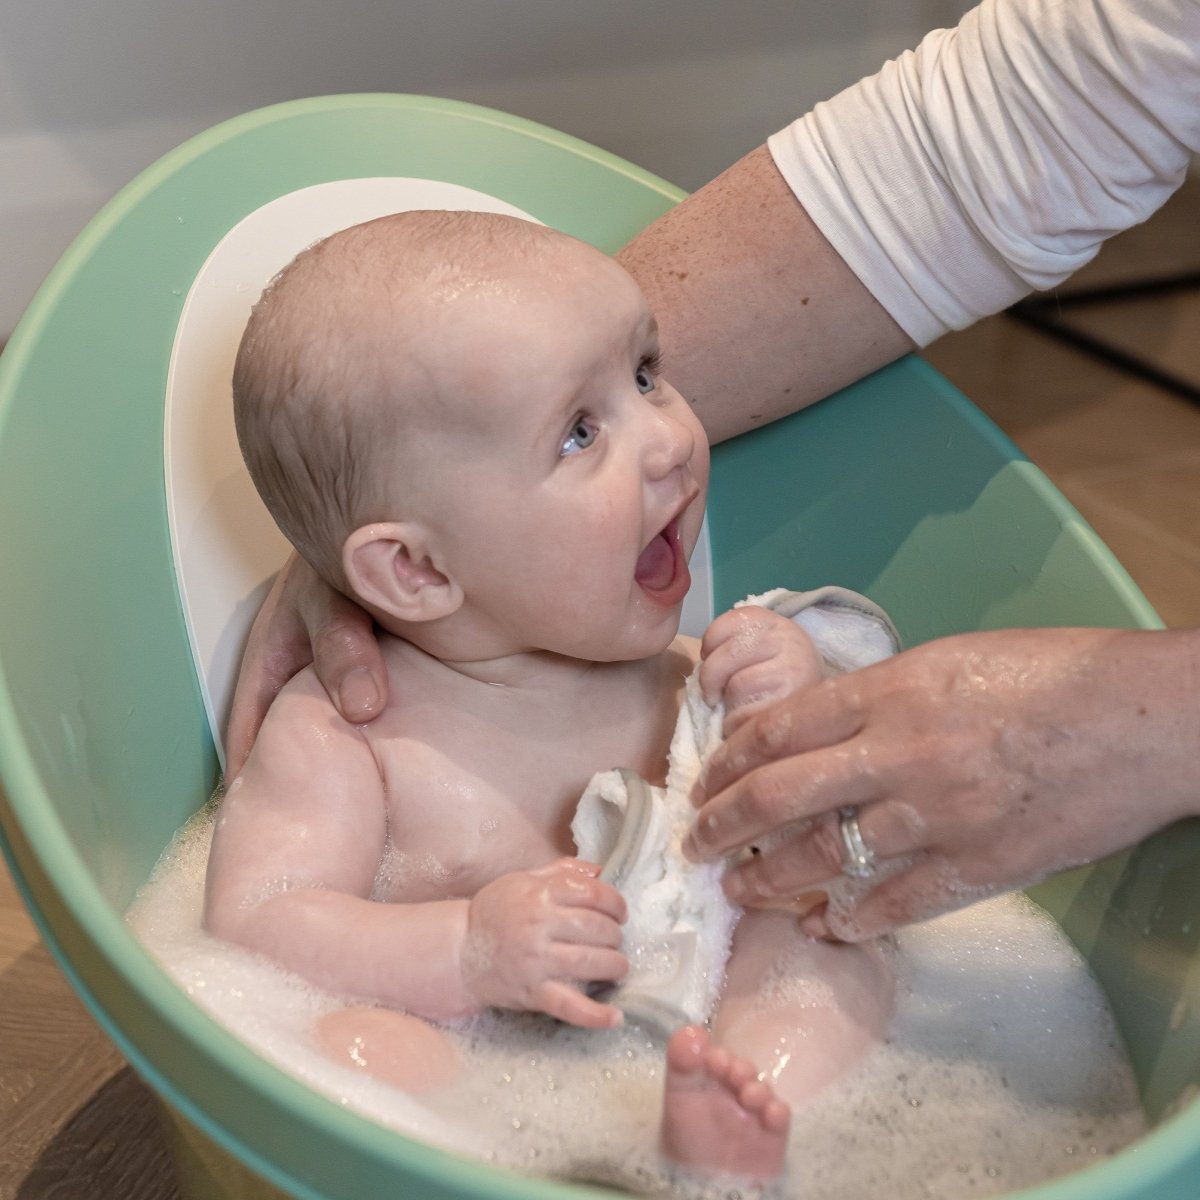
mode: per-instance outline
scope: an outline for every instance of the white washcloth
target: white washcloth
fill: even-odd
[[[686,682],[685,697],[671,744],[666,788],[651,787],[632,770],[620,769],[595,774],[581,798],[571,828],[580,858],[603,864],[602,878],[620,890],[629,906],[622,947],[630,962],[630,973],[604,997],[635,1019],[668,1032],[683,1024],[705,1022],[716,1004],[740,908],[728,902],[719,884],[726,863],[694,864],[685,859],[680,846],[695,818],[690,791],[720,740],[725,706],[709,706],[701,695],[697,668]],[[806,628],[830,669],[844,671],[870,664],[899,650],[899,636],[885,613],[870,600],[846,589],[829,587],[801,594],[780,589],[740,602],[771,608]]]

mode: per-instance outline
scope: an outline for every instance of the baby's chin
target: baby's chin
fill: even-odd
[[[634,662],[656,657],[668,651],[678,640],[681,615],[681,605],[672,613],[663,613],[657,622],[642,629],[631,629],[619,638],[598,638],[591,648],[594,652],[582,655],[592,661],[609,663]]]

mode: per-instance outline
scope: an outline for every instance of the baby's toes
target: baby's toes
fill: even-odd
[[[735,1093],[739,1093],[742,1089],[752,1082],[758,1079],[759,1073],[755,1065],[747,1059],[735,1057],[729,1054],[726,1068],[722,1074],[722,1078],[727,1087]]]
[[[772,1093],[758,1114],[763,1129],[770,1133],[779,1135],[787,1132],[790,1124],[791,1110],[786,1103]]]
[[[711,1047],[708,1032],[698,1026],[686,1026],[675,1031],[669,1040],[666,1053],[667,1065],[670,1070],[682,1074],[692,1074],[706,1069],[706,1059]]]

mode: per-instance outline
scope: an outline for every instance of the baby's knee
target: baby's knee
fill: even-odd
[[[335,1063],[360,1071],[412,1094],[429,1092],[449,1082],[461,1068],[458,1051],[443,1032],[424,1020],[394,1009],[365,1006],[350,1006],[324,1015],[317,1020],[313,1033],[317,1048]]]

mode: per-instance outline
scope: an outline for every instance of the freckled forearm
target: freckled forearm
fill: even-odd
[[[477,1009],[464,986],[459,960],[466,929],[468,900],[449,900],[410,904],[381,903],[329,890],[306,888],[285,892],[251,906],[209,904],[204,923],[210,933],[265,956],[323,989],[344,995],[375,1000],[433,1019],[451,1019]]]
[[[754,428],[811,404],[912,349],[912,343],[851,271],[804,211],[763,145],[641,232],[617,257],[642,288],[661,326],[665,375],[694,406],[713,442]]]
[[[1130,632],[1118,638],[1102,685],[1107,689],[1115,719],[1110,733],[1139,770],[1146,788],[1145,803],[1161,803],[1165,820],[1200,815],[1200,629]]]

